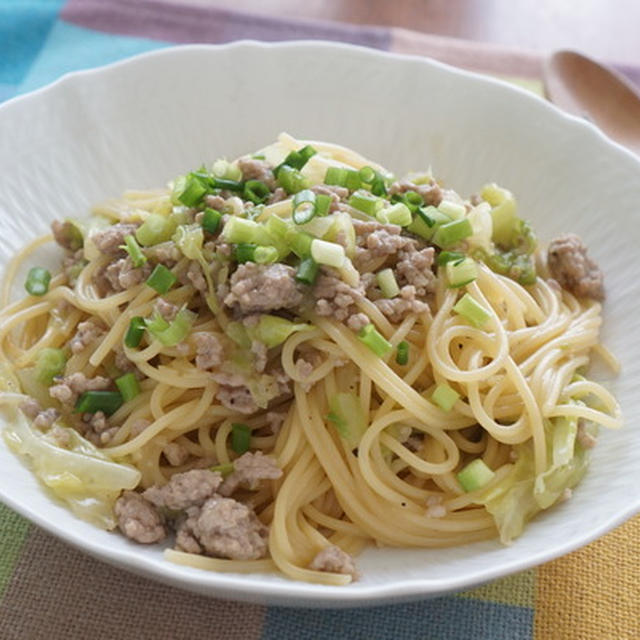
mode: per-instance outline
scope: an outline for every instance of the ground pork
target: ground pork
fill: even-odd
[[[348,198],[349,194],[349,190],[345,187],[330,185],[319,184],[311,187],[311,191],[319,195],[326,195],[330,196],[331,200],[329,212],[333,212],[340,209],[339,208],[340,203]]]
[[[198,368],[204,370],[218,367],[222,362],[224,358],[224,347],[218,338],[212,333],[201,331],[192,334],[192,339],[196,348],[196,354],[195,363]]]
[[[433,182],[429,184],[422,184],[418,185],[408,180],[401,180],[403,181],[394,182],[389,189],[389,195],[400,194],[409,191],[415,191],[421,195],[426,205],[432,205],[437,207],[441,202],[443,198],[442,190],[437,183]]]
[[[60,416],[60,413],[54,408],[42,409],[39,403],[34,398],[30,398],[20,405],[20,408],[27,417],[31,419],[35,427],[44,431],[48,430]]]
[[[191,261],[184,275],[184,284],[190,284],[197,290],[201,292],[206,292],[208,288],[208,284],[200,264],[195,261]]]
[[[419,299],[423,299],[434,294],[436,287],[436,280],[432,268],[435,254],[432,246],[424,249],[418,250],[413,249],[401,251],[398,255],[398,261],[395,267],[395,273],[397,281],[400,287],[407,285],[415,286],[415,296]]]
[[[229,496],[240,486],[253,490],[257,489],[261,480],[270,479],[279,479],[282,475],[282,471],[276,464],[275,459],[270,456],[265,456],[261,451],[256,452],[247,452],[233,462],[234,471],[225,479],[218,492],[224,496]]]
[[[91,239],[96,247],[101,253],[112,256],[122,252],[121,245],[123,245],[126,236],[135,234],[138,225],[134,224],[118,223],[96,232],[91,235]]]
[[[88,320],[78,324],[77,330],[75,334],[71,339],[69,343],[72,353],[77,354],[83,351],[88,346],[104,334],[105,330],[101,325],[92,320]]]
[[[169,464],[174,467],[183,465],[189,459],[189,451],[185,446],[177,442],[169,442],[163,449],[163,454]]]
[[[294,279],[295,271],[292,267],[279,263],[268,265],[260,265],[249,262],[239,266],[230,278],[230,291],[224,300],[225,305],[236,308],[243,314],[280,309],[288,309],[296,307],[301,303],[303,296],[303,289]]]
[[[577,297],[585,297],[600,300],[604,299],[604,290],[603,275],[599,267],[587,254],[587,248],[576,234],[563,234],[550,243],[547,256],[548,266],[552,277],[565,289]]]
[[[85,438],[97,446],[105,446],[112,438],[120,427],[111,425],[107,417],[101,410],[95,413],[86,413],[82,415],[82,426],[80,427]]]
[[[128,358],[122,349],[116,348],[115,353],[114,364],[120,371],[127,372],[135,371],[136,367],[134,363],[130,360]]]
[[[156,506],[175,510],[179,510],[194,506],[200,506],[215,493],[222,482],[222,477],[219,473],[204,469],[195,469],[173,475],[167,484],[162,486],[154,485],[143,492],[143,497]]]
[[[126,256],[107,266],[104,271],[104,276],[109,283],[113,292],[123,291],[135,286],[146,280],[149,276],[152,269],[150,263],[145,263],[140,267],[134,267],[133,263],[130,257]]]
[[[400,291],[399,295],[392,299],[384,298],[376,300],[373,302],[387,318],[394,323],[399,323],[403,321],[407,315],[414,313],[423,313],[429,310],[428,304],[416,298],[416,288],[412,285],[405,285]]]
[[[331,316],[340,322],[348,321],[350,317],[359,313],[357,302],[363,298],[365,290],[361,287],[357,288],[352,287],[328,270],[323,270],[319,275],[313,290],[313,295],[316,300],[315,307],[316,313],[321,316]]]
[[[273,204],[285,200],[289,198],[289,194],[281,187],[277,187],[270,196],[266,204]]]
[[[179,526],[176,542],[178,548],[194,552],[197,548],[212,556],[240,560],[253,560],[265,557],[267,550],[268,528],[260,522],[254,512],[247,506],[230,498],[215,496],[205,502],[202,508],[192,508],[187,511],[187,518]]]
[[[171,322],[176,316],[179,310],[179,307],[169,302],[162,298],[158,298],[155,303],[154,307],[154,311],[164,318],[167,322]]]
[[[136,491],[124,491],[115,503],[114,510],[120,529],[125,536],[140,543],[148,544],[157,542],[165,538],[167,533],[162,518],[156,509]]]
[[[370,320],[366,314],[362,313],[358,313],[349,317],[347,321],[347,325],[352,331],[359,332],[363,328],[370,323]]]
[[[216,393],[216,397],[225,407],[243,414],[248,415],[256,412],[259,408],[254,399],[248,387],[244,385],[238,386],[222,385],[221,383]]]
[[[272,190],[276,187],[276,182],[275,177],[271,168],[265,161],[249,157],[239,158],[237,165],[242,172],[243,180],[258,180],[264,183]]]
[[[49,388],[49,392],[50,396],[58,400],[66,407],[73,407],[80,395],[86,391],[95,390],[107,390],[111,385],[111,379],[100,376],[88,378],[82,373],[78,372],[68,376],[54,379],[55,384]]]
[[[358,572],[353,558],[347,553],[335,545],[330,545],[318,552],[309,565],[310,569],[318,571],[351,575],[353,579],[358,579]]]
[[[51,228],[54,238],[58,245],[67,250],[73,252],[77,251],[82,247],[83,241],[75,225],[69,221],[64,221],[54,220],[51,224]]]
[[[281,429],[288,412],[286,411],[270,411],[266,413],[267,425],[269,429],[270,429],[273,435],[277,435]]]
[[[588,449],[593,448],[597,443],[597,438],[588,432],[584,419],[579,419],[577,427],[577,441],[583,448]]]
[[[182,254],[173,241],[167,241],[144,249],[146,256],[155,262],[161,263],[171,269],[182,258]]]
[[[254,369],[259,373],[264,372],[267,365],[268,359],[268,350],[265,344],[256,340],[252,340],[250,349],[254,357]]]

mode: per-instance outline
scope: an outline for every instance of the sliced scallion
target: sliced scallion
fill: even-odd
[[[386,298],[394,298],[399,294],[400,290],[399,286],[396,280],[394,272],[391,268],[386,268],[376,274],[376,279],[379,287],[385,299]]]
[[[440,407],[443,411],[448,412],[451,410],[460,396],[456,391],[446,384],[443,383],[438,385],[432,394],[431,399],[434,403]]]
[[[396,358],[396,363],[403,366],[407,364],[409,359],[409,345],[407,341],[402,341],[397,345]]]
[[[381,334],[378,331],[373,323],[369,323],[359,331],[358,338],[375,354],[380,357],[385,357],[392,349],[391,343]]]
[[[255,262],[255,253],[257,245],[250,243],[237,243],[234,248],[234,258],[238,263]]]
[[[194,207],[200,202],[207,191],[207,184],[198,176],[192,173],[185,176],[180,176],[175,182],[172,194],[172,200],[189,207]]]
[[[471,223],[467,217],[444,224],[438,228],[433,237],[433,243],[441,248],[445,249],[454,245],[473,234],[473,229]]]
[[[460,484],[466,493],[477,490],[489,483],[493,479],[495,472],[489,468],[485,462],[481,458],[477,458],[469,463],[462,469],[458,472],[456,476]]]
[[[166,346],[174,346],[183,341],[189,334],[196,317],[195,313],[185,308],[179,310],[174,319],[170,323],[159,315],[154,316],[152,319],[146,322],[146,326],[150,333],[161,343]]]
[[[281,168],[286,165],[298,170],[302,169],[311,157],[318,152],[310,145],[306,145],[300,149],[292,151],[288,154],[283,162],[274,169],[274,175],[278,176]]]
[[[465,258],[465,254],[460,252],[441,251],[437,259],[437,264],[440,266],[447,264],[449,262],[459,262]]]
[[[201,221],[201,225],[204,230],[205,231],[212,234],[218,230],[222,218],[222,214],[218,211],[212,208],[206,208],[203,213],[203,216]]]
[[[39,382],[48,386],[52,383],[53,378],[61,374],[64,370],[67,359],[63,350],[56,348],[43,348],[36,354],[35,369],[35,377]]]
[[[284,164],[278,171],[278,183],[287,193],[294,194],[308,188],[310,185],[309,179],[301,174],[299,170]]]
[[[316,197],[315,204],[316,216],[325,216],[328,214],[331,204],[331,196],[324,194],[317,194]]]
[[[127,347],[132,348],[138,347],[142,339],[146,326],[144,318],[137,316],[132,318],[124,338],[124,343]]]
[[[30,295],[37,296],[44,296],[48,291],[51,278],[51,273],[46,269],[42,267],[32,267],[29,271],[25,283],[25,288]]]
[[[244,183],[243,198],[252,202],[255,204],[261,204],[267,201],[271,193],[269,187],[263,182],[256,180],[249,180]]]
[[[146,284],[160,294],[165,294],[174,285],[177,280],[177,278],[168,268],[161,264],[157,264],[150,276],[146,279]]]
[[[317,277],[319,268],[317,263],[310,257],[302,260],[296,272],[295,279],[300,282],[309,285],[314,284]]]
[[[143,254],[141,249],[134,236],[132,235],[127,235],[124,239],[125,244],[123,247],[130,257],[133,265],[136,268],[140,267],[147,261],[147,257]]]
[[[351,195],[348,202],[350,206],[371,216],[375,216],[382,209],[384,202],[381,198],[374,196],[368,192],[364,191],[357,191]]]
[[[306,232],[290,229],[285,236],[285,241],[293,252],[301,259],[305,259],[311,256],[311,247],[314,237]]]
[[[455,261],[448,261],[445,266],[447,279],[449,288],[459,288],[473,282],[477,277],[477,267],[476,263],[472,258],[464,257],[463,259]]]
[[[316,195],[313,191],[306,189],[295,194],[293,198],[293,210],[292,217],[295,224],[301,225],[310,221],[316,214]]]
[[[118,378],[115,381],[124,402],[128,402],[140,394],[140,389],[139,382],[136,376],[133,372],[129,372]]]
[[[236,454],[241,455],[249,450],[251,434],[251,430],[248,425],[240,423],[233,423],[231,431],[231,447]]]
[[[443,199],[438,206],[438,210],[447,215],[452,219],[456,220],[465,217],[466,213],[466,207],[462,204],[458,203],[448,200]]]
[[[74,411],[78,413],[94,413],[101,411],[107,415],[112,415],[123,403],[122,394],[118,391],[113,391],[93,390],[82,393],[77,400]]]
[[[395,224],[404,227],[406,227],[411,224],[413,218],[410,209],[403,203],[399,202],[394,204],[389,209],[383,209],[378,217],[383,216],[386,223]]]
[[[491,316],[490,312],[483,306],[476,301],[469,293],[465,293],[456,304],[453,308],[454,311],[463,317],[472,324],[475,328],[481,328],[484,326]]]
[[[342,266],[345,258],[344,246],[338,244],[325,241],[316,238],[311,241],[311,255],[315,262],[338,268]]]
[[[261,228],[258,222],[235,216],[230,216],[226,222],[221,233],[224,240],[232,244],[249,243],[253,243],[257,244],[256,240],[260,232]]]

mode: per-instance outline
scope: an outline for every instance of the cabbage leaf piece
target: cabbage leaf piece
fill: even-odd
[[[113,511],[114,503],[123,489],[133,489],[139,484],[141,477],[140,471],[129,465],[115,462],[71,428],[59,426],[64,432],[69,447],[64,448],[58,445],[51,433],[43,434],[33,427],[21,412],[16,411],[3,434],[8,445],[15,453],[26,456],[30,459],[34,473],[49,489],[79,517],[101,528],[109,530],[115,528],[116,522]]]
[[[521,534],[527,522],[539,511],[547,508],[556,502],[566,490],[575,487],[583,476],[588,466],[588,453],[576,440],[577,426],[577,418],[559,417],[548,421],[546,428],[546,433],[549,467],[536,477],[533,450],[530,442],[516,446],[517,459],[510,472],[498,483],[491,486],[476,499],[477,503],[482,504],[493,517],[502,542],[508,545]]]

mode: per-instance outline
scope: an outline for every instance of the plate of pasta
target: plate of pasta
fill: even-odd
[[[332,606],[426,597],[479,584],[559,556],[606,532],[640,510],[635,386],[640,358],[634,327],[640,297],[631,254],[639,239],[630,219],[640,198],[637,159],[592,128],[518,89],[433,62],[327,43],[247,44],[181,47],[75,75],[0,107],[2,218],[0,344],[0,496],[8,505],[84,551],[130,570],[211,595],[282,604]],[[216,85],[192,87],[192,79],[216,68]],[[331,92],[303,80],[310,75],[331,81]]]

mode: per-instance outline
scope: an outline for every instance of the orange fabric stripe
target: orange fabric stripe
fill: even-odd
[[[534,640],[640,640],[640,515],[606,536],[582,549],[538,568],[536,584],[536,602],[534,624]]]

